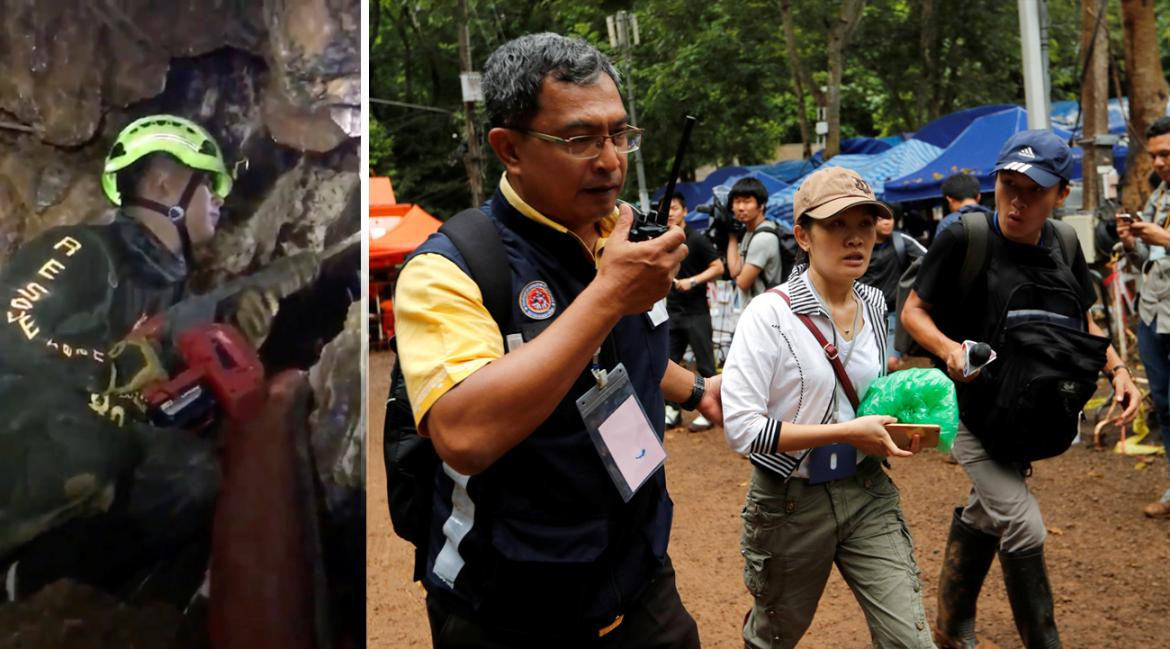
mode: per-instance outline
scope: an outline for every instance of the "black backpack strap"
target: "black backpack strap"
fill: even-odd
[[[753,232],[752,242],[754,242],[757,234],[764,232],[769,233],[776,237],[777,241],[780,242],[780,232],[778,226],[772,221],[766,220],[757,226]],[[772,279],[766,276],[766,269],[762,268],[760,276],[766,287],[774,285]],[[783,261],[782,246],[777,246],[778,254],[780,254],[781,268],[781,272],[783,272]],[[748,249],[744,249],[743,254],[746,263]]]
[[[440,232],[449,238],[459,251],[470,272],[472,278],[480,288],[484,298],[484,304],[498,325],[502,327],[511,320],[511,274],[506,252],[495,224],[482,210],[472,208],[458,213],[441,225]]]
[[[415,545],[414,580],[421,580],[426,572],[431,520],[431,501],[435,473],[440,460],[430,439],[421,436],[417,433],[400,363],[396,358],[392,371],[383,432],[383,452],[386,469],[387,503],[395,533]],[[457,214],[441,226],[440,231],[452,241],[482,293],[485,306],[501,329],[511,320],[511,274],[507,256],[499,233],[490,217],[479,209],[469,209]],[[397,352],[396,339],[391,338],[391,348]]]
[[[902,233],[895,229],[892,234],[892,241],[896,256],[898,267],[899,269],[903,268],[906,257],[906,244]]]
[[[1056,236],[1063,258],[1070,269],[1074,263],[1077,250],[1079,246],[1079,241],[1076,231],[1071,225],[1059,220],[1050,219],[1055,231]]]
[[[775,236],[779,239],[779,231],[775,223],[766,220],[754,229],[753,234],[753,242],[756,234],[764,232],[773,234]],[[745,259],[746,257],[747,249],[745,249],[744,253]],[[749,243],[749,249],[750,247],[750,241]]]
[[[962,214],[960,218],[967,240],[967,246],[960,275],[959,287],[963,298],[968,296],[976,280],[983,272],[987,260],[989,241],[989,230],[984,213],[979,211],[970,211]]]

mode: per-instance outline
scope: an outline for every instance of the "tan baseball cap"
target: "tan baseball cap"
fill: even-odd
[[[824,167],[810,174],[797,190],[794,199],[794,217],[798,218],[805,214],[815,219],[827,219],[851,207],[858,205],[873,205],[886,213],[887,217],[893,219],[893,212],[889,205],[877,199],[870,185],[854,171],[843,167]]]

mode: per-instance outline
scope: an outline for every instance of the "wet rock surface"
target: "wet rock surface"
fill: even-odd
[[[360,215],[354,216],[359,184],[360,92],[360,4],[355,0],[183,0],[161,3],[150,0],[0,0],[0,268],[20,245],[55,225],[107,222],[114,215],[98,183],[103,159],[119,129],[140,116],[163,112],[186,116],[209,128],[238,174],[235,187],[224,205],[217,235],[210,245],[196,252],[199,267],[190,280],[192,291],[203,292],[301,251],[320,252],[361,229]],[[52,585],[25,602],[0,605],[0,647],[201,647],[202,627],[184,636],[187,623],[176,609],[164,607],[133,607],[83,585],[65,581]],[[352,492],[363,439],[360,418],[360,317],[349,317],[336,342],[312,341],[324,354],[312,373],[322,411],[314,414],[312,445],[319,453],[321,476]]]
[[[0,110],[45,141],[60,146],[86,145],[100,131],[109,112],[161,94],[176,59],[198,57],[223,48],[240,50],[264,59],[272,74],[265,89],[277,101],[310,114],[320,109],[336,115],[335,128],[344,136],[357,136],[360,130],[357,118],[360,95],[360,4],[351,0],[266,0],[262,2],[190,0],[160,4],[150,0],[62,1],[6,0],[0,4],[6,15],[0,30],[0,50],[6,54],[0,62]],[[329,146],[313,150],[326,151],[341,143],[340,136]]]
[[[155,112],[174,112],[200,121],[217,137],[230,162],[248,160],[248,171],[241,169],[240,186],[225,206],[231,227],[222,239],[239,232],[276,192],[278,202],[267,210],[282,209],[294,226],[287,236],[308,245],[324,240],[304,235],[307,229],[337,216],[345,197],[327,197],[301,209],[287,209],[289,200],[281,177],[296,170],[301,184],[315,191],[322,184],[357,185],[357,138],[360,134],[360,5],[354,0],[267,0],[258,3],[199,0],[161,4],[143,0],[65,0],[49,3],[26,0],[0,0],[4,16],[0,27],[0,131],[0,263],[24,240],[56,224],[101,220],[108,207],[96,181],[101,160],[118,130],[136,117]],[[262,222],[266,243],[273,243],[271,218]]]
[[[203,646],[182,624],[180,612],[170,606],[156,605],[141,607],[129,606],[102,592],[78,583],[62,580],[48,586],[26,601],[0,607],[0,645],[8,649],[104,649],[108,647],[135,647],[141,649],[165,649]]]

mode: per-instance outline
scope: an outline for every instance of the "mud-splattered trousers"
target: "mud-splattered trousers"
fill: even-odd
[[[874,648],[934,648],[923,606],[919,570],[914,559],[912,539],[900,512],[898,491],[875,458],[869,458],[860,463],[855,476],[811,486],[806,479],[794,477],[784,480],[766,469],[755,467],[742,516],[744,525],[741,547],[745,562],[744,581],[755,600],[744,630],[745,646],[756,648],[794,648],[810,625],[833,565],[837,566],[865,614]]]

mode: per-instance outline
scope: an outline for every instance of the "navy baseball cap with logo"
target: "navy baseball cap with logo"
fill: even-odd
[[[1073,156],[1071,150],[1065,141],[1048,129],[1019,131],[1009,138],[1000,150],[993,172],[998,172],[1002,170],[1016,171],[1024,174],[1043,187],[1051,187],[1058,184],[1061,180],[1070,181],[1073,168]]]

